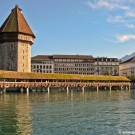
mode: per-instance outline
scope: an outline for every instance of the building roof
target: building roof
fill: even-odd
[[[130,63],[135,63],[135,56],[131,58],[119,64]]]
[[[58,59],[69,59],[67,58],[72,59],[95,59],[90,55],[53,55],[53,58]]]
[[[86,60],[90,59],[94,59],[93,60],[95,59],[90,55],[39,55],[32,57],[32,60],[38,60],[51,59],[88,59]]]
[[[51,56],[49,55],[38,55],[33,57],[32,56],[31,60],[47,60],[51,58]]]
[[[22,10],[16,5],[14,9],[12,10],[10,14],[7,18],[3,24],[0,29],[0,33],[9,33],[7,32],[20,33],[27,34],[32,36],[35,37],[30,27],[24,17],[22,13]]]

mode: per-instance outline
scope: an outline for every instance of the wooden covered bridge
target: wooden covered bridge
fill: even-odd
[[[14,88],[18,90],[19,91],[23,91],[25,90],[28,94],[30,89],[31,90],[37,88],[41,88],[41,91],[48,91],[48,93],[49,93],[52,87],[61,87],[65,88],[69,93],[70,87],[76,87],[81,88],[81,89],[84,93],[85,88],[88,87],[93,88],[97,90],[104,89],[110,89],[108,90],[117,89],[130,89],[130,81],[128,78],[121,76],[110,76],[84,75],[63,74],[54,74],[36,73],[26,73],[20,72],[4,71],[0,71],[0,88],[1,92],[4,92],[12,90]]]

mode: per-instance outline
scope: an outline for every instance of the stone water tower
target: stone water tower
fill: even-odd
[[[22,13],[22,10],[17,6],[15,6],[15,7],[7,18],[3,24],[0,28],[0,70],[14,71],[21,72],[31,72],[31,46],[34,42],[34,39],[35,37],[31,29],[25,19]]]

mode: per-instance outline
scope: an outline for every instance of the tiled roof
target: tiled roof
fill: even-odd
[[[32,56],[32,60],[38,60],[51,59],[95,59],[90,55],[38,55],[33,57]]]
[[[131,63],[135,62],[135,57],[133,57],[121,63],[122,64],[127,63]]]
[[[6,32],[11,32],[22,33],[30,35],[34,37],[35,37],[30,27],[24,17],[22,13],[22,10],[17,6],[15,6],[15,7],[12,11],[11,13],[7,18],[3,24],[0,29],[0,33],[4,32],[8,33]]]
[[[33,57],[32,56],[31,60],[46,60],[50,59],[51,56],[49,55],[38,55]]]
[[[90,55],[53,55],[53,58],[57,59],[61,58],[59,59],[69,59],[67,58],[74,59],[95,59]]]

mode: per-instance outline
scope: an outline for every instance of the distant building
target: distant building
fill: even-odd
[[[52,56],[44,55],[38,55],[31,58],[31,70],[32,72],[36,72],[39,73],[37,72],[44,73],[54,73],[54,64],[53,57]]]
[[[94,65],[95,61],[93,57],[90,55],[53,55],[54,63],[54,72],[57,73],[73,74],[88,74],[93,75],[94,73]]]
[[[100,75],[119,75],[119,60],[116,58],[112,58],[102,57],[98,57],[96,58],[95,59],[95,74]]]
[[[25,19],[22,13],[22,11],[17,5],[11,12],[11,13],[7,18],[3,24],[0,28],[0,70],[5,70],[23,72],[30,72],[31,70],[31,46],[34,42],[34,39],[35,37],[33,33]]]
[[[44,55],[37,55],[39,56],[32,57],[31,61],[32,63],[31,68],[32,66],[32,72],[37,72],[52,73],[56,73],[73,74],[89,74],[93,75],[94,73],[94,68],[95,62],[94,58],[90,55],[52,55],[48,56]],[[49,67],[49,69],[45,68],[48,67]]]
[[[129,59],[128,60],[121,63],[120,62],[119,70],[119,74],[122,76],[135,76],[135,57],[133,57]]]

